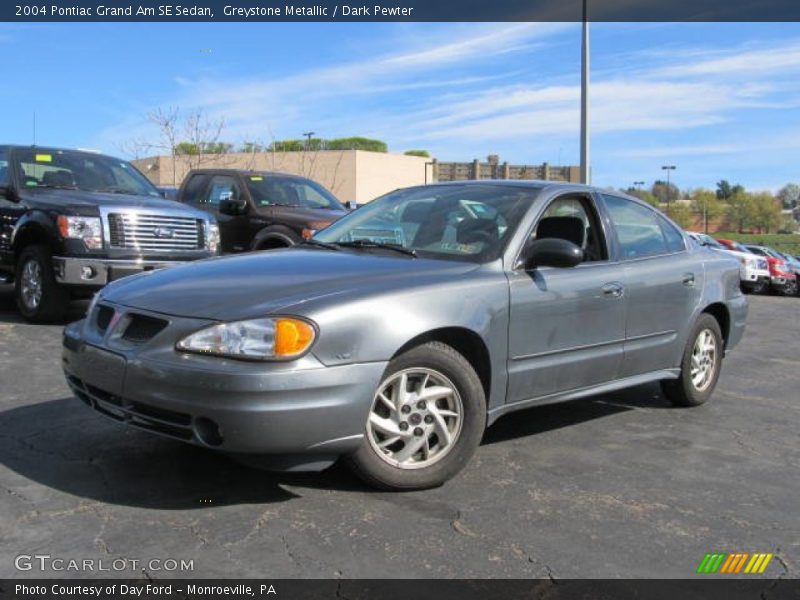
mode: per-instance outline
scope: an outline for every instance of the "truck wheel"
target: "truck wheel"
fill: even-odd
[[[403,491],[437,487],[454,476],[465,466],[480,442],[486,424],[486,404],[483,386],[472,365],[452,347],[438,342],[431,342],[412,349],[396,357],[390,362],[376,391],[367,420],[365,436],[361,447],[347,459],[352,470],[367,483],[378,488]]]
[[[751,284],[747,289],[747,293],[756,294],[763,294],[767,292],[768,285],[762,278]]]
[[[786,296],[793,296],[797,295],[798,288],[797,279],[787,280],[786,284],[780,291],[781,295]]]
[[[664,395],[676,406],[688,407],[701,405],[709,399],[716,385],[719,376],[724,349],[724,343],[719,323],[712,315],[705,313],[700,315],[688,339],[682,360],[680,377],[673,380],[662,380],[661,385]]]
[[[60,287],[55,280],[52,262],[49,250],[43,245],[32,245],[23,249],[17,262],[15,280],[15,292],[17,305],[24,318],[32,322],[45,322],[62,320],[68,308],[69,296],[66,290]]]

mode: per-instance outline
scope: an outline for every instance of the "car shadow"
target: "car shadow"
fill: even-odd
[[[321,473],[278,474],[245,466],[224,455],[122,426],[99,416],[74,398],[63,398],[8,409],[0,413],[0,463],[23,477],[74,496],[116,505],[169,510],[201,509],[217,505],[260,504],[288,501],[299,496],[296,487],[366,493],[379,493],[365,486],[345,468],[338,464]],[[492,444],[554,430],[639,408],[662,408],[665,402],[654,386],[642,386],[622,392],[569,403],[544,406],[514,413],[501,419],[485,433],[483,444]]]
[[[13,284],[0,284],[0,323],[15,324],[29,324],[20,314],[15,301]],[[64,318],[56,322],[50,323],[44,325],[65,325],[73,321],[78,320],[84,317],[90,300],[82,299],[77,299],[70,302],[69,308]]]

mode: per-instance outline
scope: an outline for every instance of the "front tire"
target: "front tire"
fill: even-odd
[[[15,279],[15,293],[17,306],[20,312],[26,320],[38,323],[58,321],[63,319],[68,308],[69,294],[56,283],[50,252],[45,245],[32,245],[23,249],[18,258]]]
[[[675,406],[688,407],[702,405],[711,397],[719,377],[724,349],[724,341],[718,321],[711,314],[703,313],[698,319],[689,336],[682,360],[680,376],[676,379],[662,381],[661,386],[664,394]]]
[[[401,491],[423,489],[439,486],[454,476],[465,466],[480,442],[486,423],[486,399],[481,381],[471,364],[452,347],[438,342],[431,342],[414,348],[394,358],[389,364],[375,393],[366,424],[366,431],[361,447],[347,459],[350,467],[365,482],[377,488]]]
[[[781,289],[781,295],[786,296],[796,296],[798,293],[798,286],[796,278],[795,279],[787,281],[786,285]]]

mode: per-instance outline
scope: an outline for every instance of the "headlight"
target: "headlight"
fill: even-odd
[[[309,322],[291,317],[274,317],[218,324],[199,331],[179,341],[176,346],[178,350],[234,358],[256,360],[286,360],[296,358],[305,353],[312,345],[316,336],[315,327]]]
[[[60,234],[65,238],[76,239],[82,239],[88,248],[93,249],[98,249],[103,247],[101,218],[97,217],[69,216],[62,215],[57,217],[57,222]]]
[[[213,253],[217,253],[220,241],[220,234],[217,222],[205,221],[205,236],[207,249]]]

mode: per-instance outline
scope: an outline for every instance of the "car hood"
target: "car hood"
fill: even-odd
[[[135,195],[94,192],[66,189],[42,189],[35,191],[27,191],[21,192],[22,199],[27,203],[38,208],[46,209],[51,208],[61,210],[72,207],[82,213],[91,212],[98,215],[97,209],[101,206],[108,209],[121,208],[129,208],[163,210],[182,210],[193,213],[198,212],[182,204],[175,201],[155,197]]]
[[[342,295],[355,290],[362,294],[366,286],[384,292],[394,289],[403,289],[428,281],[441,281],[461,275],[477,268],[477,264],[378,254],[362,251],[335,251],[307,248],[291,248],[204,260],[136,276],[113,283],[102,292],[103,299],[130,307],[176,316],[221,320],[234,320],[258,317],[327,296]]]

